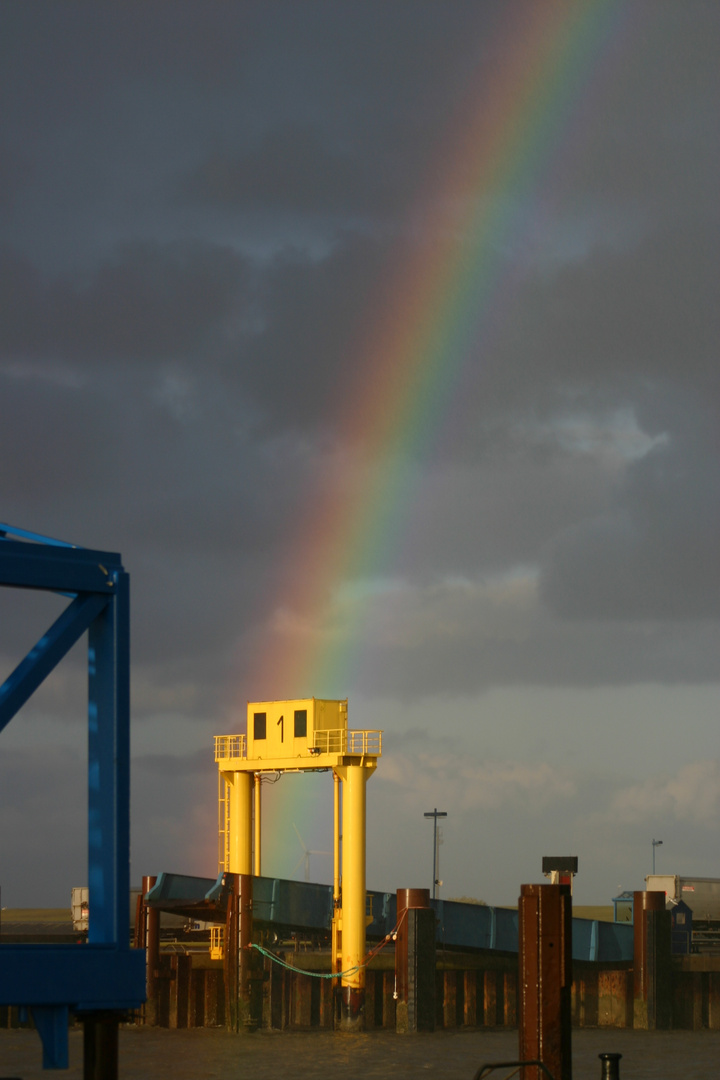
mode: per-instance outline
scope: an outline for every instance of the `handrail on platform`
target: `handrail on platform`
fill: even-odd
[[[222,735],[214,737],[215,745],[215,761],[228,758],[238,758],[243,759],[247,757],[246,746],[246,737],[243,733],[236,735]]]
[[[380,756],[382,749],[382,730],[349,730],[343,729],[318,730],[314,731],[314,749],[322,753],[330,753]]]
[[[343,754],[380,756],[382,752],[382,730],[350,730],[342,729],[316,730],[314,734],[314,741],[309,753]],[[247,759],[247,740],[244,734],[237,735],[218,735],[214,737],[216,761],[231,759]]]

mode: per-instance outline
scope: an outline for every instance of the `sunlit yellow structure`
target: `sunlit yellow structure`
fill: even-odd
[[[220,869],[235,873],[260,875],[261,869],[261,783],[264,773],[269,777],[288,772],[332,771],[334,776],[334,847],[332,953],[333,972],[341,972],[342,1028],[362,1028],[365,984],[366,883],[366,782],[375,770],[382,751],[382,732],[377,730],[348,730],[347,700],[309,699],[249,703],[247,709],[247,735],[215,736],[215,759],[219,767]]]

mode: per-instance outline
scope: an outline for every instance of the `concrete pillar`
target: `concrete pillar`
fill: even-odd
[[[570,887],[566,885],[533,885],[521,885],[519,904],[519,1060],[540,1060],[556,1080],[571,1080],[572,905]],[[542,1072],[537,1066],[524,1069],[524,1080],[541,1080]]]
[[[633,959],[634,989],[633,1028],[645,1030],[666,1029],[670,1027],[671,995],[671,914],[665,910],[666,899],[664,891],[639,891],[634,893],[634,955]]]

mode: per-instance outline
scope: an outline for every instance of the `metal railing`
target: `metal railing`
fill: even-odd
[[[308,749],[310,754],[323,753],[380,756],[382,751],[382,730],[361,730],[331,729],[333,730],[315,730],[313,747]],[[245,734],[238,735],[219,735],[214,737],[216,761],[231,759],[247,759],[247,743]]]
[[[246,758],[246,737],[243,733],[238,735],[222,735],[214,737],[215,745],[215,761],[230,758]]]
[[[314,751],[322,753],[329,753],[380,756],[382,751],[382,730],[358,730],[334,729],[332,730],[315,730],[314,735]]]

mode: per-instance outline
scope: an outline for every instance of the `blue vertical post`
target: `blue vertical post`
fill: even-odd
[[[123,570],[113,570],[112,575],[115,587],[113,596],[89,628],[88,816],[89,943],[114,944],[120,948],[129,948],[129,757],[129,577]]]

